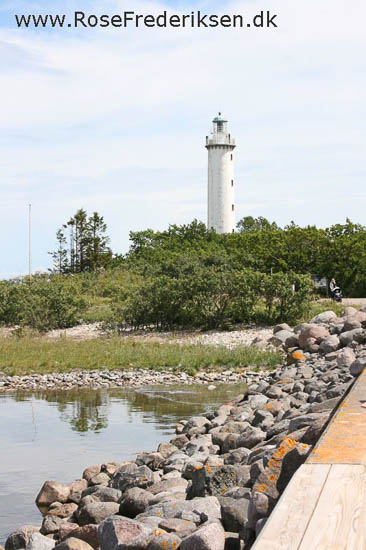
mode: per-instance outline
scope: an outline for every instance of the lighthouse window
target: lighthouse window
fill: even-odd
[[[231,162],[233,159],[233,155],[231,153]]]
[[[232,211],[234,211],[234,204],[232,204]]]
[[[233,188],[234,183],[233,179],[232,181],[231,179],[231,185]]]

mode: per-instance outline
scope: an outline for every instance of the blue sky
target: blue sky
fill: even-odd
[[[218,109],[224,112],[238,144],[235,157],[236,217],[263,215],[284,225],[293,219],[298,223],[324,226],[344,221],[346,217],[365,224],[366,196],[366,116],[365,4],[363,0],[310,0],[301,3],[290,0],[238,0],[231,2],[163,2],[108,0],[53,0],[51,12],[48,1],[0,1],[0,83],[2,106],[0,113],[0,245],[1,255],[0,278],[27,272],[27,204],[33,203],[33,262],[35,269],[46,269],[51,264],[47,252],[55,247],[55,231],[80,207],[105,215],[115,252],[127,251],[129,231],[147,228],[163,229],[170,223],[188,223],[194,218],[206,220],[206,163],[205,136]],[[278,30],[202,29],[113,29],[32,31],[15,29],[14,13],[68,13],[77,10],[99,14],[132,10],[142,13],[158,13],[165,8],[188,14],[193,8],[212,13],[243,13],[251,16],[265,8],[278,14]]]

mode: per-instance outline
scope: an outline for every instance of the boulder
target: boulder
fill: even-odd
[[[277,482],[277,488],[280,494],[282,494],[288,483],[298,468],[303,464],[310,453],[312,446],[303,443],[299,443],[296,447],[288,452],[285,456],[283,460],[280,475]]]
[[[114,502],[97,502],[95,503],[90,503],[79,509],[77,516],[78,522],[81,526],[89,524],[98,524],[108,517],[117,514],[119,510],[119,504]]]
[[[172,443],[164,442],[159,445],[157,451],[162,455],[164,459],[168,458],[170,455],[177,451],[177,447],[173,444]]]
[[[54,506],[47,511],[47,514],[51,516],[58,516],[59,518],[63,518],[63,519],[71,517],[78,507],[76,503],[64,503],[66,504],[61,504],[57,506]]]
[[[255,530],[256,525],[258,520],[264,518],[268,517],[270,510],[270,505],[268,496],[262,492],[257,491],[253,491],[249,502],[248,511],[248,520],[246,524],[248,529]]]
[[[351,330],[353,330],[357,328],[362,328],[362,326],[360,322],[352,318],[350,318],[346,320],[344,324],[341,332],[347,332]]]
[[[247,521],[248,513],[249,500],[244,498],[240,499],[236,499],[224,496],[219,498],[221,509],[222,521],[225,531],[227,531],[239,533],[243,527],[244,523]]]
[[[225,550],[225,533],[223,527],[218,523],[212,523],[202,527],[184,539],[179,547],[180,550]]]
[[[95,476],[88,481],[89,486],[97,486],[95,485],[102,486],[107,486],[110,480],[110,478],[108,474],[104,472],[101,472]]]
[[[360,356],[351,364],[350,368],[350,372],[353,376],[357,376],[363,372],[363,371],[366,367],[366,354],[364,354]]]
[[[40,528],[35,526],[29,525],[25,525],[16,531],[11,533],[8,537],[5,544],[5,550],[21,550],[25,549],[32,535],[40,531]]]
[[[352,317],[357,313],[357,309],[353,308],[355,307],[347,306],[349,307],[346,307],[343,313],[343,317]]]
[[[148,508],[144,513],[140,514],[136,517],[139,521],[143,518],[151,517],[153,516],[161,518],[177,518],[187,520],[199,525],[205,521],[216,521],[221,520],[221,510],[219,502],[217,498],[212,496],[213,497],[195,498],[192,500],[174,500],[157,504]]]
[[[84,470],[82,477],[88,482],[93,478],[98,475],[101,471],[102,464],[98,464],[89,467]]]
[[[186,488],[188,484],[187,480],[182,478],[174,478],[172,479],[164,480],[154,484],[149,487],[149,492],[155,495],[161,492],[172,491],[185,492]]]
[[[360,310],[354,315],[354,319],[362,324],[362,326],[365,326],[366,322],[366,312]]]
[[[152,532],[152,529],[143,523],[121,516],[112,516],[103,521],[99,527],[99,535],[101,546],[101,550],[143,550],[147,549]]]
[[[138,487],[145,489],[154,484],[154,476],[152,470],[146,466],[142,466],[138,467],[135,464],[135,468],[127,469],[127,472],[124,467],[116,471],[111,480],[110,485],[113,488],[121,490],[123,492],[129,488]]]
[[[57,550],[93,550],[93,548],[86,542],[78,538],[75,538],[71,536],[67,539],[61,543],[56,546]]]
[[[53,534],[59,531],[60,527],[63,522],[63,520],[59,517],[50,515],[46,515],[43,519],[42,524],[40,531],[40,533],[44,535]]]
[[[290,326],[286,323],[282,323],[275,326],[274,326],[273,330],[273,334],[275,334],[279,332],[284,330],[290,332],[292,332],[292,330]]]
[[[353,362],[355,361],[356,357],[353,351],[349,348],[344,348],[338,353],[337,358],[337,366],[342,367],[350,367]]]
[[[288,339],[295,339],[295,342],[297,342],[297,339],[292,331],[284,330],[279,330],[281,331],[277,331],[270,339],[269,342],[276,346],[280,346],[285,344]]]
[[[329,310],[321,313],[315,316],[310,322],[310,323],[321,324],[327,324],[333,321],[337,316],[335,312],[331,310]]]
[[[324,327],[320,325],[314,324],[309,324],[303,328],[300,333],[299,340],[299,346],[303,349],[310,345],[314,344],[318,344],[330,336],[329,331]]]
[[[347,346],[353,342],[354,341],[358,342],[359,343],[363,341],[363,329],[359,328],[345,332],[341,333],[339,337],[341,345],[343,346]]]
[[[60,483],[53,481],[46,481],[43,485],[41,489],[36,498],[36,503],[39,508],[48,506],[54,502],[66,503],[68,501],[70,493],[70,486]]]
[[[55,546],[55,541],[50,538],[39,533],[36,533],[32,534],[28,543],[26,547],[26,550],[52,550]]]
[[[67,534],[63,536],[59,536],[61,540],[68,538],[70,536],[77,538],[88,543],[94,550],[99,550],[100,546],[100,543],[98,531],[98,525],[94,524],[89,524],[82,526],[78,526]],[[64,523],[62,527],[66,526]]]
[[[154,530],[153,535],[149,539],[149,543],[146,550],[174,550],[180,547],[181,542],[181,538],[177,534],[173,533],[167,533],[163,531],[156,532],[160,530]]]
[[[289,428],[289,432],[293,432],[307,426],[312,426],[314,425],[318,427],[320,426],[322,427],[327,421],[329,417],[330,411],[326,411],[322,413],[314,413],[305,415],[301,415],[294,418],[290,420]]]
[[[209,468],[203,466],[192,473],[192,483],[187,492],[187,499],[192,499],[196,497],[200,497],[220,495],[224,495],[228,488],[241,486],[242,487],[246,486],[250,478],[250,466],[229,465],[225,465],[219,468]]]
[[[137,466],[142,466],[144,465],[149,467],[152,471],[156,471],[162,468],[164,461],[164,457],[158,452],[151,453],[147,452],[138,453],[136,458],[136,462]]]
[[[210,427],[211,423],[210,422],[206,417],[202,416],[197,416],[189,418],[183,429],[183,433],[186,433],[193,428],[204,428],[206,432],[206,428]]]
[[[122,491],[109,487],[96,487],[95,491],[89,493],[88,498],[89,498],[88,502],[119,502],[122,496]],[[83,498],[81,502],[85,502],[85,497],[83,492]],[[89,490],[90,492],[90,487]]]
[[[121,501],[119,509],[119,513],[123,516],[130,518],[134,518],[139,514],[145,511],[153,499],[153,495],[146,490],[135,487],[124,491]]]
[[[197,528],[195,523],[186,520],[175,518],[169,518],[167,519],[162,519],[159,523],[159,527],[169,533],[173,532],[182,539],[190,534],[196,530]]]
[[[70,492],[69,495],[68,500],[77,504],[80,502],[82,493],[88,486],[88,483],[86,479],[81,479],[75,481],[69,485]]]
[[[260,474],[253,487],[253,491],[266,494],[270,499],[273,504],[278,499],[279,493],[277,486],[277,482],[281,472],[283,461],[286,455],[296,447],[298,443],[297,440],[288,436],[282,442],[278,448],[274,451],[263,472]]]
[[[242,432],[236,442],[236,448],[243,447],[248,449],[252,448],[266,439],[266,433],[259,428],[254,428],[256,427],[249,426],[243,433]]]
[[[322,341],[319,348],[322,353],[327,354],[338,350],[340,346],[340,341],[338,337],[339,336],[333,335]]]

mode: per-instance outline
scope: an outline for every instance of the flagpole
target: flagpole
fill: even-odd
[[[32,216],[31,218],[32,213],[31,210],[32,206],[33,205],[29,204],[29,230],[29,276],[31,279],[32,273]]]

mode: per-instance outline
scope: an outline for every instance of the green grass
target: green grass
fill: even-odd
[[[218,347],[201,345],[187,345],[183,346],[165,343],[138,343],[128,339],[124,341],[117,337],[98,339],[86,341],[76,341],[65,339],[51,341],[44,338],[33,338],[29,337],[19,338],[12,337],[0,339],[0,371],[7,375],[21,375],[39,373],[69,372],[74,370],[147,368],[156,369],[168,368],[194,373],[204,369],[223,367],[235,369],[262,367],[273,368],[282,361],[281,353],[259,350],[254,347],[240,347],[230,350],[222,346]]]

